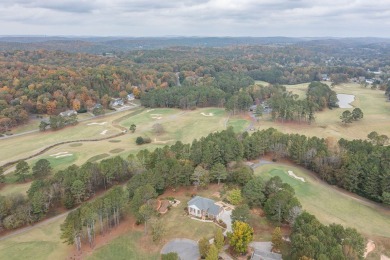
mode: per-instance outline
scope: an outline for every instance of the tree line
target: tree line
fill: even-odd
[[[42,177],[38,172],[45,172],[47,164],[36,168],[37,178],[32,182],[27,198],[21,195],[0,196],[1,220],[3,228],[12,229],[37,221],[46,215],[50,208],[61,206],[71,208],[91,197],[97,192],[108,188],[115,184],[128,180],[134,175],[133,180],[127,186],[127,190],[129,199],[133,198],[136,189],[141,186],[149,184],[160,194],[168,187],[186,186],[196,183],[197,187],[207,186],[211,182],[232,182],[244,185],[252,176],[251,169],[239,161],[256,159],[265,154],[271,154],[275,160],[285,157],[315,172],[321,179],[372,200],[383,203],[390,204],[390,147],[365,140],[358,140],[348,141],[341,138],[337,144],[332,144],[331,140],[295,134],[283,134],[272,128],[255,132],[251,135],[245,133],[237,135],[231,128],[218,133],[214,133],[188,144],[178,142],[170,147],[158,148],[154,151],[142,150],[135,156],[131,156],[126,160],[119,157],[115,157],[96,163],[89,162],[80,166],[73,165],[64,170],[51,174],[44,173]],[[17,165],[17,175],[22,177],[28,166],[23,163]]]

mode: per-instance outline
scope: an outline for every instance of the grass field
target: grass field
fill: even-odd
[[[36,260],[45,259],[65,259],[71,247],[63,243],[60,239],[60,231],[59,227],[66,217],[62,217],[49,224],[40,227],[36,227],[20,235],[16,235],[5,240],[0,241],[0,259],[16,260],[23,259],[38,259]]]
[[[255,171],[255,173],[267,179],[274,176],[279,176],[285,182],[294,187],[296,194],[304,209],[313,214],[324,224],[337,223],[347,226],[353,227],[368,236],[382,236],[390,238],[390,227],[389,223],[390,215],[390,210],[386,210],[379,207],[372,203],[366,201],[357,197],[352,197],[336,189],[329,185],[315,179],[310,172],[302,168],[278,164],[269,164],[258,167]],[[291,169],[297,176],[305,178],[306,183],[291,177],[286,172]]]
[[[25,183],[17,183],[19,184],[14,183],[5,185],[0,189],[0,193],[2,196],[6,196],[12,194],[21,194],[25,195],[25,192],[30,188],[31,182],[27,182]]]
[[[347,125],[342,124],[339,118],[342,113],[345,109],[338,108],[330,110],[328,109],[321,112],[317,112],[315,122],[310,125],[306,124],[272,122],[269,116],[264,116],[257,126],[261,129],[265,129],[272,127],[286,133],[297,133],[304,134],[309,136],[328,137],[352,139],[366,139],[368,134],[373,131],[390,136],[390,102],[387,102],[383,91],[375,90],[368,88],[364,88],[358,84],[354,83],[349,83],[336,86],[332,89],[339,94],[350,94],[355,95],[355,101],[351,104],[355,107],[359,107],[364,112],[364,118]],[[305,88],[309,84],[298,84],[300,85],[287,86],[287,89],[301,96]],[[351,107],[350,111],[354,110]]]

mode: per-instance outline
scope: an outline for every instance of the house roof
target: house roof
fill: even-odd
[[[198,196],[196,196],[188,202],[188,206],[192,206],[193,205],[200,209],[201,210],[203,210],[215,216],[219,214],[222,208],[214,203],[216,202],[210,199]]]
[[[261,251],[256,249],[253,253],[251,259],[252,260],[282,260],[282,255],[280,254],[275,253],[271,252]]]

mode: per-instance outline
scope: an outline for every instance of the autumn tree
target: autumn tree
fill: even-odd
[[[241,190],[239,189],[233,189],[228,192],[227,198],[230,203],[234,205],[239,205],[241,203],[243,199],[241,194]]]
[[[232,229],[232,233],[228,234],[229,243],[230,245],[236,253],[244,254],[247,252],[247,248],[250,242],[252,242],[254,232],[252,227],[248,224],[244,222],[239,221],[235,221],[233,224]]]
[[[218,260],[218,254],[219,252],[217,248],[214,244],[211,244],[208,251],[205,259],[208,260]]]
[[[272,235],[272,251],[277,253],[280,252],[283,242],[282,234],[281,231],[280,227],[276,227],[273,232]]]

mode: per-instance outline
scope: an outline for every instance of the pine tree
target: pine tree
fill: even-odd
[[[207,255],[205,259],[208,260],[218,260],[218,251],[217,247],[213,244],[211,245],[210,245]]]
[[[217,251],[221,251],[224,245],[224,236],[221,229],[218,228],[216,231],[216,232],[214,236],[214,243],[216,247],[219,250]]]

